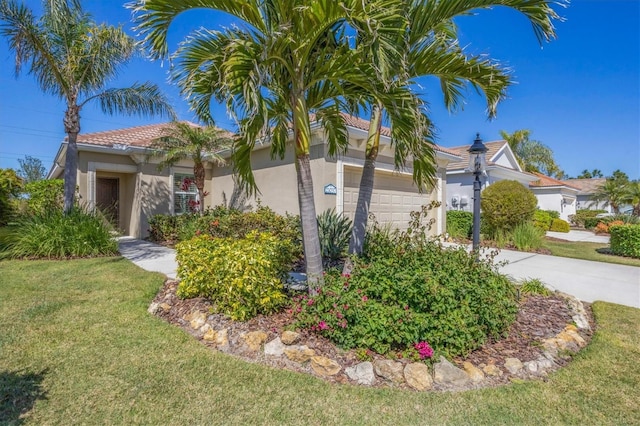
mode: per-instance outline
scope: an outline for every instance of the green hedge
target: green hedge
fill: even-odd
[[[614,225],[609,228],[610,236],[610,245],[612,253],[623,256],[627,256],[636,258],[640,258],[640,225]]]
[[[570,227],[569,223],[561,219],[553,219],[550,228],[551,231],[556,232],[562,232],[567,233],[570,231]]]
[[[575,226],[583,226],[588,229],[592,228],[596,226],[599,220],[595,220],[595,216],[601,213],[605,213],[605,210],[599,210],[581,209],[577,210],[576,214],[568,216],[570,220]],[[587,220],[589,221],[587,225]]]
[[[232,319],[245,321],[259,314],[266,314],[276,311],[286,301],[282,281],[294,258],[294,248],[291,242],[268,233],[260,233],[252,231],[244,238],[215,238],[205,235],[181,242],[176,247],[176,257],[178,264],[178,274],[181,280],[177,292],[180,298],[206,297],[213,301],[216,311],[229,315]]]
[[[548,211],[536,210],[534,214],[533,221],[534,225],[541,230],[545,232],[550,229],[553,218]]]
[[[467,238],[472,234],[473,220],[473,213],[469,212],[454,210],[449,210],[446,214],[446,229],[448,234],[452,237],[458,237]]]

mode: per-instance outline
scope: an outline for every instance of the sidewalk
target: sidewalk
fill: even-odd
[[[620,265],[513,251],[501,250],[495,261],[508,261],[508,264],[500,268],[501,272],[517,280],[528,278],[538,278],[549,287],[575,296],[581,300],[589,302],[600,300],[640,308],[640,267]],[[146,241],[127,237],[119,239],[119,246],[122,256],[130,260],[145,270],[160,272],[175,280],[177,267],[174,250]]]

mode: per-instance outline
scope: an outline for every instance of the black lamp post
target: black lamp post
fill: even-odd
[[[485,156],[487,149],[480,138],[479,133],[477,135],[472,146],[468,149],[469,155],[469,170],[472,171],[475,177],[473,185],[474,193],[473,220],[473,240],[472,247],[473,251],[477,251],[479,247],[480,233],[480,219],[481,185],[480,176],[484,172],[486,167]]]

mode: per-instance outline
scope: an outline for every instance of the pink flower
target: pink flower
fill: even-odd
[[[423,341],[418,343],[417,342],[414,346],[414,347],[418,352],[421,359],[427,358],[431,358],[432,357],[434,352],[433,350],[427,342]]]
[[[329,328],[329,326],[324,321],[320,321],[318,324],[318,328],[321,330],[325,330]]]
[[[313,299],[309,299],[307,302],[308,307],[309,306],[313,305],[314,301]]]
[[[408,304],[407,306],[406,304],[404,307],[404,310],[408,310],[409,308]]]
[[[365,296],[362,296],[362,301],[365,302],[369,299],[368,298],[365,294]]]

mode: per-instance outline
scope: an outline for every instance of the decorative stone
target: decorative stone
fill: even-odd
[[[458,386],[463,386],[468,383],[470,379],[466,372],[455,366],[442,356],[440,356],[440,361],[434,365],[434,382],[438,384]]]
[[[494,364],[489,364],[482,368],[482,369],[485,374],[489,376],[495,376],[493,377],[501,376],[503,375],[503,371],[498,367]]]
[[[242,336],[246,344],[251,351],[258,351],[262,345],[266,342],[268,336],[266,332],[259,330],[260,331],[255,331],[247,333]]]
[[[371,386],[375,383],[375,377],[373,365],[371,362],[366,361],[345,369],[347,376],[358,384]]]
[[[281,338],[282,343],[286,345],[292,345],[298,342],[298,341],[300,337],[300,333],[295,332],[286,330],[282,333]]]
[[[229,329],[225,328],[224,329],[218,330],[215,335],[214,342],[218,347],[219,348],[223,348],[228,346],[229,345],[228,336],[228,330]]]
[[[464,371],[465,371],[473,383],[478,383],[484,380],[485,376],[481,369],[475,366],[470,362],[466,360],[463,364]]]
[[[199,331],[204,334],[208,332],[208,331],[212,329],[211,325],[207,323],[206,323],[201,327],[200,327]]]
[[[212,342],[216,340],[217,338],[217,334],[218,334],[214,329],[210,328],[204,333],[203,338],[203,340]]]
[[[206,314],[202,312],[198,311],[194,311],[183,318],[184,320],[189,321],[191,328],[195,329],[196,330],[203,326],[205,324],[206,320]]]
[[[537,361],[528,361],[523,364],[526,371],[533,374],[537,373],[539,369],[539,365]]]
[[[375,373],[379,376],[385,379],[394,383],[400,383],[404,382],[403,365],[402,363],[391,360],[376,360],[374,364],[375,369]]]
[[[335,361],[326,357],[320,356],[312,356],[311,359],[311,366],[315,373],[321,376],[332,376],[337,374],[341,371],[341,366]]]
[[[523,364],[519,359],[515,358],[506,358],[504,363],[504,367],[512,374],[517,374],[523,368]]]
[[[555,362],[553,360],[546,357],[540,357],[537,361],[538,367],[541,369],[550,369],[554,367],[555,366]]]
[[[568,326],[563,333],[566,333],[567,336],[571,337],[576,344],[580,347],[582,348],[582,347],[586,346],[587,342],[584,339],[577,331],[578,330],[567,329],[570,327]]]
[[[269,342],[264,345],[264,351],[265,355],[277,356],[281,356],[285,347],[280,337],[276,337],[276,338]]]
[[[166,311],[170,311],[172,306],[169,304],[165,302],[166,303],[161,303],[160,306],[161,309],[166,312]]]
[[[432,387],[433,381],[428,366],[422,363],[412,363],[405,366],[404,371],[404,377],[407,384],[414,389],[421,391],[429,389]]]
[[[154,315],[158,312],[159,308],[159,304],[154,302],[150,304],[148,308],[148,313],[152,314],[150,315]]]
[[[311,357],[315,356],[315,350],[311,349],[304,345],[302,346],[296,346],[284,347],[283,351],[286,357],[292,361],[300,363],[308,362]]]

